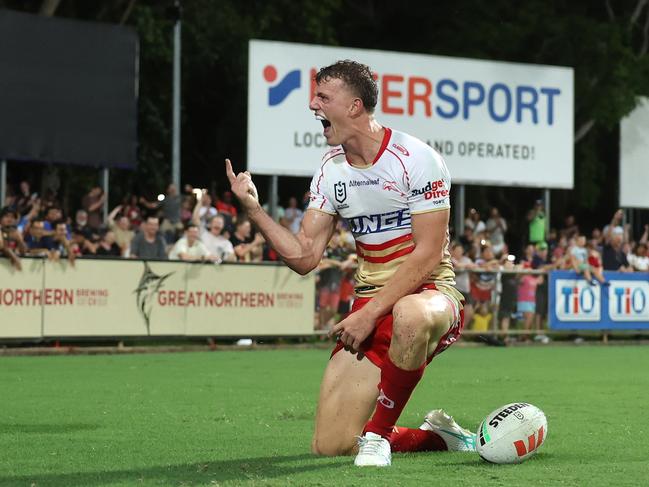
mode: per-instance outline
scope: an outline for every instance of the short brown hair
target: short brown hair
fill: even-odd
[[[317,83],[331,79],[340,79],[361,99],[365,108],[368,113],[373,113],[377,104],[378,96],[378,88],[376,82],[370,69],[367,65],[350,60],[341,60],[329,66],[321,68],[314,78]]]

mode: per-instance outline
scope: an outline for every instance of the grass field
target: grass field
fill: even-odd
[[[103,356],[0,357],[0,486],[207,485],[463,485],[576,485],[649,485],[649,426],[646,415],[649,404],[649,349],[642,347],[551,347],[453,348],[434,360],[405,411],[399,424],[418,427],[426,410],[442,406],[463,425],[475,428],[484,415],[504,403],[528,400],[545,411],[549,422],[549,437],[537,456],[517,466],[493,466],[468,453],[426,453],[394,456],[392,468],[379,470],[353,468],[352,458],[317,458],[308,453],[319,381],[329,353],[322,350],[283,350]]]

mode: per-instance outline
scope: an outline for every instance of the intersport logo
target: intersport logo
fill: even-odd
[[[271,106],[275,106],[281,104],[289,95],[293,91],[301,87],[301,73],[299,69],[292,70],[285,74],[283,78],[276,83],[278,76],[277,68],[273,65],[269,64],[263,70],[263,76],[266,82],[273,85],[268,87],[268,104]]]

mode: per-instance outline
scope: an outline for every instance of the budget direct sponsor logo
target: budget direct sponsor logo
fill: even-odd
[[[558,320],[572,322],[587,321],[599,321],[601,316],[601,290],[600,286],[593,286],[583,280],[565,279],[557,279],[555,283],[555,309]]]
[[[418,189],[414,189],[410,192],[412,196],[424,195],[425,200],[445,198],[449,196],[449,191],[445,189],[445,185],[444,180],[440,179],[441,180],[432,181],[428,182],[423,188]]]
[[[649,321],[649,283],[641,281],[629,280],[611,280],[609,288],[609,315],[612,321],[628,322],[629,321]]]
[[[519,84],[498,82],[492,83],[475,80],[465,80],[443,76],[427,77],[410,75],[406,73],[373,73],[379,88],[379,96],[377,110],[384,114],[399,116],[412,116],[450,120],[457,119],[467,120],[477,117],[486,117],[494,122],[553,126],[556,122],[556,107],[558,99],[563,95],[561,89],[554,86]],[[282,103],[292,91],[306,89],[306,104],[314,97],[317,89],[315,79],[317,68],[291,69],[278,81],[278,69],[271,63],[263,68],[262,74],[266,83],[272,85],[268,87],[268,106],[276,106]],[[393,147],[405,155],[410,155],[404,146]],[[302,77],[309,80],[308,86],[302,83]]]
[[[267,83],[273,85],[268,87],[268,104],[271,106],[275,106],[280,104],[288,97],[291,92],[300,88],[301,86],[301,73],[299,69],[292,70],[285,74],[283,78],[277,82],[278,74],[276,67],[270,64],[263,69],[263,77]]]

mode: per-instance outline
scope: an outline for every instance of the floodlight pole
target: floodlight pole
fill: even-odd
[[[101,168],[100,181],[101,187],[103,191],[104,197],[103,206],[102,204],[103,221],[106,222],[109,210],[109,168],[104,167]]]
[[[463,234],[464,228],[465,202],[465,184],[460,184],[455,186],[457,189],[455,196],[455,202],[454,204],[456,209],[454,213],[455,239],[459,238]]]
[[[4,160],[0,160],[0,207],[4,207],[7,193],[7,183],[6,179],[7,173],[7,161],[3,159]]]
[[[181,171],[180,148],[181,141],[180,138],[181,133],[180,120],[181,102],[180,98],[181,86],[181,18],[182,8],[179,0],[175,0],[173,8],[175,17],[174,26],[173,67],[173,104],[172,127],[172,182],[180,192],[180,175]]]
[[[548,188],[544,188],[544,195],[545,217],[545,236],[546,242],[549,235],[550,230],[551,226],[550,216],[551,206],[551,190]]]
[[[269,183],[269,212],[272,218],[276,221],[278,216],[278,175],[271,175]]]

